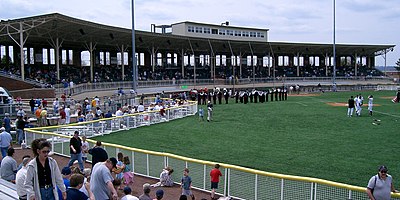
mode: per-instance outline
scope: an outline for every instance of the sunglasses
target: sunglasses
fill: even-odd
[[[49,150],[42,150],[41,152],[45,154],[47,154],[51,151]]]
[[[386,171],[379,171],[382,173],[386,174],[388,172]]]

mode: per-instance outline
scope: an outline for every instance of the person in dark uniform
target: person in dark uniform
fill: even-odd
[[[282,101],[282,96],[283,90],[279,88],[278,87],[278,91],[279,101]]]
[[[225,88],[224,90],[224,96],[226,104],[228,104],[229,96],[229,94],[227,90]]]
[[[239,96],[240,103],[244,103],[244,92],[242,91],[240,91]]]
[[[222,104],[222,95],[223,95],[221,91],[219,89],[217,93],[218,99],[218,103],[221,104]]]
[[[201,99],[202,101],[201,93],[199,90],[197,94],[198,105],[201,105]]]
[[[269,98],[268,93],[269,95],[269,89],[266,89],[265,93],[264,91],[265,97],[265,102],[268,102]]]
[[[250,103],[253,103],[253,91],[250,91],[249,94]]]
[[[212,95],[211,97],[212,92],[210,91],[208,91],[207,98],[208,96],[207,100],[210,101],[212,100]]]
[[[204,105],[206,105],[207,99],[207,91],[206,93],[203,89],[202,103]]]
[[[270,90],[271,98],[271,102],[275,101],[274,100],[274,93],[275,93],[274,89],[272,89]]]
[[[247,104],[249,100],[249,96],[247,91],[245,91],[243,96],[244,102],[244,104]]]
[[[216,104],[217,94],[216,95],[216,90],[214,89],[212,93],[213,104]]]
[[[236,90],[235,93],[234,97],[235,95],[235,102],[238,103],[239,95],[239,91]]]
[[[256,89],[254,92],[254,103],[258,103],[259,95],[259,93]]]
[[[260,103],[264,103],[265,101],[265,92],[261,91],[259,91],[259,101]]]
[[[279,90],[275,89],[274,90],[275,101],[278,101],[278,91]]]

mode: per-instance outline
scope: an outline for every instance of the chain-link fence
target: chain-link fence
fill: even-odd
[[[227,164],[219,163],[221,166],[220,170],[224,174],[217,192],[221,195],[230,196],[236,199],[261,199],[265,200],[288,199],[305,199],[316,200],[335,199],[360,200],[369,199],[364,188],[320,179],[271,173]],[[26,130],[26,143],[29,144],[35,139],[40,138],[45,138],[51,142],[53,151],[59,155],[69,156],[69,141],[74,131],[77,130],[83,135],[90,137],[105,134],[110,134],[116,131],[140,127],[193,115],[197,112],[197,103],[191,103],[166,109],[164,117],[158,111],[133,114],[120,117],[116,117],[69,125],[48,127],[41,127]],[[115,156],[120,152],[129,157],[132,162],[132,171],[140,175],[153,178],[158,178],[162,168],[166,166],[172,166],[176,172],[181,172],[185,168],[189,168],[193,187],[205,191],[210,191],[210,184],[209,173],[215,163],[176,155],[139,149],[108,143],[102,143],[110,157]],[[172,178],[178,183],[182,173],[173,173]],[[88,139],[90,146],[94,146],[96,141]],[[400,195],[393,194],[392,199],[400,199]],[[91,160],[90,153],[87,160]]]

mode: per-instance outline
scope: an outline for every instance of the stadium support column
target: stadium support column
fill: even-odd
[[[354,56],[355,61],[354,64],[355,62],[354,68],[355,66],[355,77],[357,78],[358,71],[357,60],[357,54],[356,52]]]
[[[55,60],[56,69],[57,75],[57,80],[60,80],[60,49],[62,46],[63,41],[59,42],[59,38],[57,37],[55,40],[52,38],[51,37],[49,42],[51,47],[52,46],[54,48]],[[50,53],[50,51],[47,52]],[[47,57],[50,58],[50,57],[51,56]],[[68,51],[67,54],[68,56]],[[50,66],[50,61],[49,64]]]
[[[90,54],[90,82],[92,82],[93,84],[94,78],[94,51],[96,46],[97,45],[92,43],[94,42],[90,42],[89,45],[85,44],[86,47]]]
[[[297,58],[297,67],[296,65],[297,69],[297,77],[301,76],[300,75],[300,66],[299,68],[300,64],[300,58],[299,60],[300,56],[299,51],[296,56]]]
[[[155,72],[155,68],[157,59],[157,53],[154,46],[152,46],[152,53],[151,51],[152,57],[152,72],[154,73]]]
[[[216,61],[215,56],[215,51],[214,53],[213,48],[210,40],[208,38],[208,42],[210,47],[211,53],[209,58],[211,69],[211,77],[213,81],[213,86],[215,89],[215,65],[216,67],[215,59]]]
[[[24,42],[23,27],[22,22],[20,22],[20,28],[19,32],[20,36],[20,40],[19,44],[20,48],[20,58],[21,72],[21,76],[22,80],[25,80],[25,76],[24,61],[24,43],[26,40]]]
[[[124,53],[127,49],[127,45],[126,47],[123,45],[122,44],[120,48],[119,46],[117,47],[121,54],[121,60],[122,76],[122,81],[126,80],[124,79],[125,75],[125,64],[124,62],[125,58]]]
[[[329,58],[328,55],[329,57],[328,53],[326,53],[324,59],[324,60],[326,71],[325,75],[327,78],[328,74],[328,67],[330,64],[330,59],[326,59]]]
[[[182,78],[186,77],[185,76],[184,63],[184,57],[185,59],[184,53],[184,49],[182,49],[181,52],[180,57],[181,55],[181,60],[180,58],[181,64],[181,68]],[[178,61],[179,63],[179,60]]]

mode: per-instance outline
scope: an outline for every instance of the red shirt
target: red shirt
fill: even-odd
[[[222,174],[219,169],[215,168],[211,170],[210,173],[211,178],[211,182],[219,182],[219,177],[223,175]]]
[[[60,112],[60,118],[62,119],[66,119],[66,114],[63,108]]]

